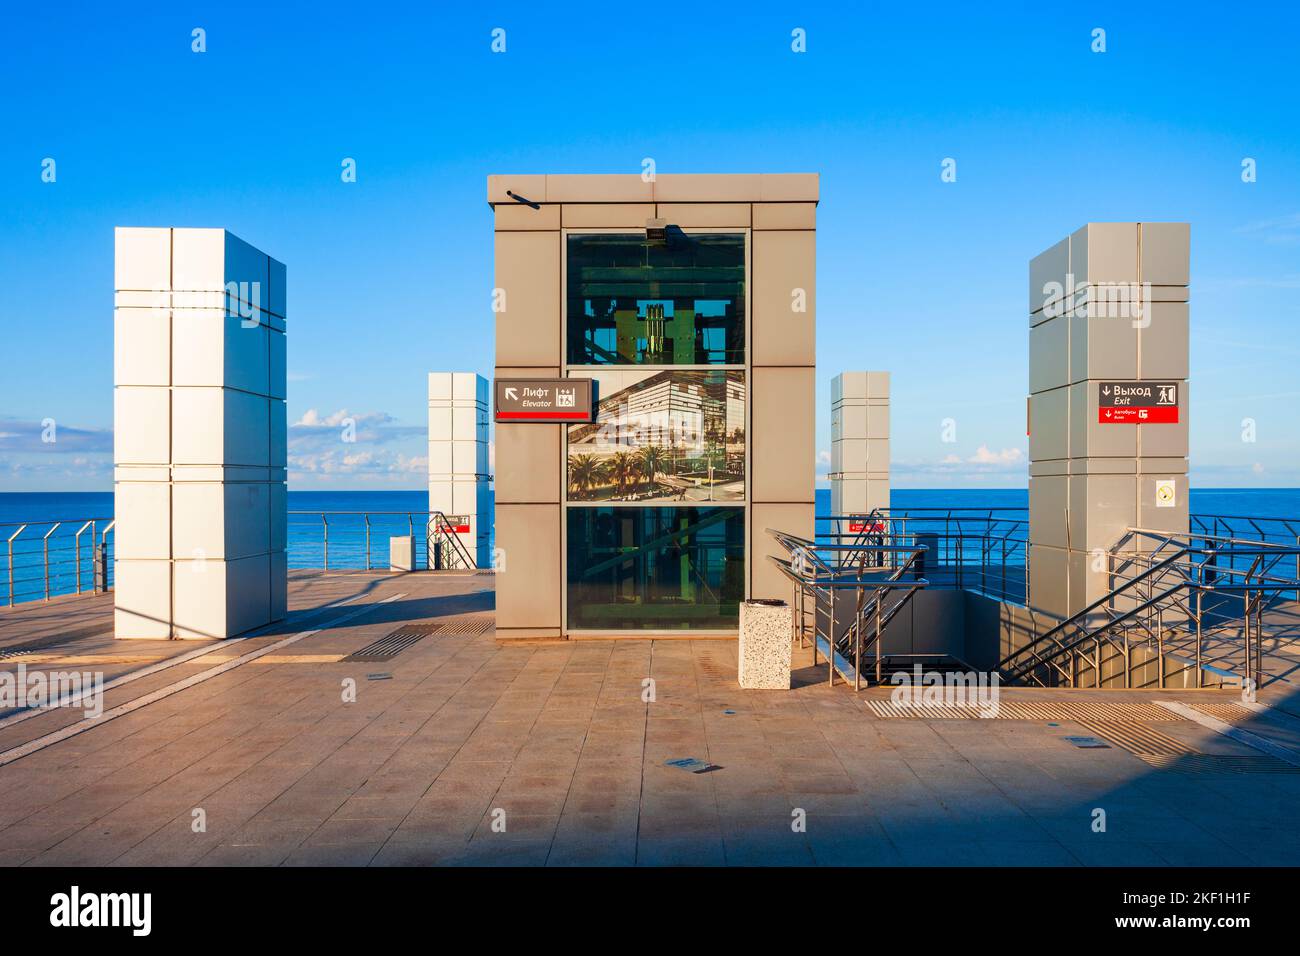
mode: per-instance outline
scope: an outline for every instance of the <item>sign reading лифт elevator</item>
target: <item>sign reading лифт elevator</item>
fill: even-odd
[[[1098,423],[1178,423],[1178,381],[1106,381],[1098,384]]]
[[[583,423],[593,421],[593,399],[592,380],[583,378],[560,379],[497,379],[494,384],[495,398],[495,420],[499,422],[529,421]]]

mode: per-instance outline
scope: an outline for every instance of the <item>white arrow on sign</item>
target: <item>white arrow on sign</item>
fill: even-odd
[[[513,401],[518,399],[517,389],[509,387],[505,388],[505,393],[507,400]]]

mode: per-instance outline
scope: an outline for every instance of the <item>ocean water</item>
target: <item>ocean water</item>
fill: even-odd
[[[113,492],[63,493],[0,493],[0,607],[9,604],[10,585],[8,540],[24,522],[29,526],[13,542],[13,592],[16,603],[46,597],[45,565],[49,559],[49,596],[72,593],[78,589],[78,569],[82,591],[93,587],[93,530],[98,538],[114,514]],[[332,512],[328,518],[328,555],[330,568],[366,568],[368,550],[371,567],[387,567],[389,537],[412,533],[423,536],[428,499],[426,490],[333,492],[289,491],[288,550],[290,568],[324,567],[326,552],[326,529],[320,512]],[[96,524],[82,533],[79,550],[76,541],[77,532],[90,519]],[[366,517],[356,512],[369,512],[369,537]],[[423,560],[424,549],[417,547],[417,555]]]
[[[1190,491],[1190,510],[1193,514],[1287,518],[1300,520],[1300,488],[1250,488],[1246,489],[1193,487]],[[891,503],[894,508],[1028,508],[1028,489],[892,489]],[[817,515],[830,514],[830,490],[819,488],[816,493]]]
[[[91,587],[91,530],[83,532],[79,557],[75,545],[75,534],[87,520],[98,519],[94,531],[101,531],[113,513],[113,492],[0,493],[0,607],[8,603],[9,573],[7,540],[24,521],[30,525],[14,542],[13,589],[18,602],[44,597],[44,566],[47,550],[51,567],[50,590],[51,596],[75,591],[78,564],[83,590]],[[325,555],[325,529],[320,512],[336,512],[327,519],[330,568],[364,568],[367,555],[366,522],[360,513],[370,513],[369,557],[373,567],[387,566],[389,535],[423,534],[423,511],[428,507],[426,491],[289,491],[289,567],[323,567]],[[1192,514],[1282,518],[1293,519],[1300,530],[1300,488],[1270,489],[1191,489],[1190,502]],[[1026,489],[893,489],[891,500],[896,509],[942,508],[965,509],[1000,508],[1028,509],[1028,494]],[[817,515],[830,514],[830,489],[816,491]],[[54,521],[64,522],[45,542],[41,540]],[[1280,531],[1282,526],[1267,526],[1265,531]],[[1242,521],[1230,523],[1240,529]]]

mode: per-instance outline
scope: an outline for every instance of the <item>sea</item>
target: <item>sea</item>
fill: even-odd
[[[25,521],[30,526],[14,540],[13,590],[16,603],[46,597],[44,566],[48,551],[51,568],[49,596],[76,591],[79,558],[82,590],[91,587],[91,528],[82,533],[80,551],[76,546],[76,532],[89,520],[96,520],[93,530],[100,533],[113,515],[113,492],[0,492],[0,607],[8,603],[8,540]],[[369,491],[288,491],[288,547],[290,568],[324,567],[327,548],[330,568],[358,568],[387,566],[389,536],[422,532],[428,492],[422,489]],[[1295,519],[1300,525],[1300,488],[1191,488],[1189,502],[1192,514]],[[985,509],[990,508],[1028,509],[1027,489],[902,489],[891,490],[893,508]],[[830,489],[816,491],[816,514],[830,514]],[[44,541],[54,522],[64,522]],[[369,514],[369,536],[367,540],[365,516]]]

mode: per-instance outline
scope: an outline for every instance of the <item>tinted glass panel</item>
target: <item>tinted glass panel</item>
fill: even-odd
[[[567,247],[567,303],[568,363],[673,365],[744,364],[744,294],[745,252],[743,234],[690,234],[672,229],[662,244],[648,243],[644,234],[571,235]]]
[[[571,628],[623,630],[650,629],[733,629],[738,623],[738,609],[744,586],[744,514],[741,508],[707,507],[596,507],[568,507],[568,623]]]
[[[596,422],[568,427],[568,501],[631,501],[662,499],[697,502],[743,501],[745,487],[745,373],[739,370],[612,371],[595,371],[598,398]]]

